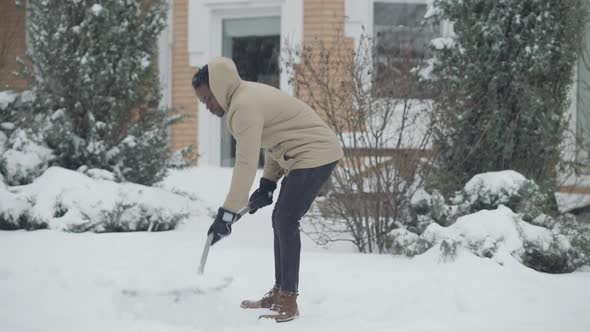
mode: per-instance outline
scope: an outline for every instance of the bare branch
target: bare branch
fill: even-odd
[[[306,232],[320,244],[338,241],[350,241],[362,252],[385,252],[388,247],[388,233],[399,227],[412,227],[414,221],[410,216],[409,210],[411,197],[422,186],[431,155],[428,151],[431,137],[428,124],[429,103],[413,97],[424,94],[420,85],[412,82],[419,82],[415,61],[403,61],[408,67],[400,67],[400,61],[386,61],[391,67],[381,64],[380,70],[391,73],[401,70],[407,75],[392,78],[390,83],[376,82],[374,72],[376,51],[374,41],[363,35],[356,50],[351,40],[343,37],[338,37],[328,42],[317,40],[301,49],[287,47],[284,53],[294,77],[293,82],[298,95],[316,109],[336,133],[345,149],[346,155],[333,175],[330,193],[317,204],[319,212],[309,218],[313,229]],[[376,88],[376,84],[385,86],[392,95],[384,97],[383,91]]]

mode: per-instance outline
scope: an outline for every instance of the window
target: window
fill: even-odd
[[[439,35],[439,28],[425,24],[423,18],[427,11],[427,3],[412,3],[374,2],[374,28],[375,50],[374,58],[375,76],[373,84],[373,90],[379,97],[410,98],[428,98],[432,93],[425,83],[420,82],[418,72],[421,67],[425,64],[425,60],[431,57],[429,46],[430,41]]]

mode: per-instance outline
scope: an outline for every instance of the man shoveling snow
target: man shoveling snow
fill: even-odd
[[[289,321],[300,316],[297,304],[301,244],[299,222],[311,205],[338,162],[343,156],[343,150],[335,134],[307,104],[271,86],[241,80],[235,65],[229,58],[217,58],[201,68],[193,77],[192,84],[198,99],[206,105],[209,111],[219,117],[226,116],[227,127],[236,141],[236,159],[229,192],[207,234],[213,236],[212,244],[229,235],[233,224],[240,218],[239,211],[248,204],[251,215],[262,207],[272,204],[277,182],[282,177],[281,189],[272,214],[272,224],[274,232],[275,283],[272,289],[260,299],[254,301],[246,300],[241,303],[241,308],[267,308],[275,313],[260,316],[282,322]],[[258,189],[248,198],[248,194],[256,175],[260,148],[265,148],[265,165]]]

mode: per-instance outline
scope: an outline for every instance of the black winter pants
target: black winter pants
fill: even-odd
[[[326,165],[314,168],[293,170],[282,180],[280,192],[272,214],[272,222],[274,234],[275,285],[283,291],[297,293],[298,291],[301,246],[300,233],[300,220],[309,209],[324,183],[328,180],[337,163],[337,161]]]

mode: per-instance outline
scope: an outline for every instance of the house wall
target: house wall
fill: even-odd
[[[303,33],[304,43],[312,43],[317,38],[326,42],[335,41],[338,37],[343,35],[343,30],[345,15],[345,0],[304,0],[303,25]]]
[[[316,42],[321,41],[328,45],[338,42],[344,42],[348,48],[353,48],[363,28],[370,33],[372,26],[372,7],[374,0],[178,0],[174,1],[170,0],[172,4],[170,38],[162,43],[160,48],[170,47],[168,59],[161,62],[160,67],[168,60],[170,64],[167,78],[169,94],[164,102],[165,106],[171,106],[186,116],[185,121],[174,126],[170,132],[170,147],[173,152],[185,146],[192,145],[196,154],[203,145],[203,141],[207,140],[209,153],[218,147],[219,124],[218,119],[209,118],[207,112],[199,111],[199,105],[191,86],[190,81],[199,64],[206,63],[207,59],[219,55],[219,50],[215,50],[219,31],[214,30],[214,20],[225,16],[256,15],[273,13],[281,15],[283,42],[289,41],[293,45],[304,44],[309,46]],[[0,90],[9,89],[23,90],[27,88],[27,82],[11,74],[18,69],[15,58],[26,54],[26,14],[23,8],[17,8],[12,1],[1,1],[0,6]],[[281,88],[306,100],[306,92],[289,85],[287,76],[282,75]],[[590,186],[568,183],[562,190],[590,193]],[[576,103],[572,102],[571,111],[575,119]],[[575,102],[575,85],[572,91],[572,98]],[[407,0],[422,2],[426,0]],[[573,121],[572,129],[576,127]],[[22,5],[27,3],[23,0]]]
[[[18,70],[18,65],[16,62],[16,57],[24,57],[26,53],[26,13],[24,7],[27,1],[21,1],[22,5],[18,8],[15,4],[15,1],[6,1],[4,0],[0,2],[0,90],[12,89],[20,91],[26,89],[28,85],[25,80],[19,79],[15,76],[14,72]]]
[[[171,101],[172,106],[177,112],[186,116],[184,121],[172,127],[170,133],[170,144],[171,152],[174,152],[186,146],[193,146],[194,155],[193,157],[196,163],[196,153],[198,153],[197,137],[198,119],[198,103],[191,84],[191,80],[197,68],[189,64],[188,39],[188,18],[189,0],[175,0],[173,8],[173,21],[172,71],[171,80],[172,84]]]
[[[307,59],[313,67],[320,69],[321,73],[313,74],[303,65],[297,68],[299,70],[295,74],[295,87],[297,96],[308,103],[322,117],[326,119],[326,112],[333,114],[338,114],[344,117],[352,105],[352,93],[349,100],[345,97],[337,107],[330,107],[326,97],[331,94],[325,91],[338,91],[340,96],[351,88],[352,76],[350,71],[351,55],[354,48],[354,39],[345,35],[346,9],[346,0],[304,0],[304,34],[303,43],[305,48],[304,52],[308,54]],[[320,87],[313,77],[316,75],[325,75],[331,83],[328,89]],[[323,60],[319,54],[321,49],[330,54],[330,60]],[[335,122],[342,122],[346,120],[332,117]],[[303,76],[312,77],[312,79],[304,79]]]

